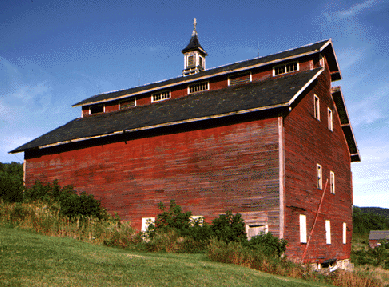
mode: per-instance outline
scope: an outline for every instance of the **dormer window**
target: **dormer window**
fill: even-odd
[[[165,100],[170,98],[170,91],[161,91],[163,92],[156,93],[152,95],[151,101],[154,102]]]
[[[202,91],[210,89],[209,88],[209,83],[207,82],[200,82],[202,83],[197,83],[188,87],[188,92],[189,94]]]
[[[127,108],[135,107],[136,105],[136,99],[137,98],[133,97],[132,98],[124,100],[120,102],[120,110],[129,109]]]
[[[94,106],[90,106],[89,110],[89,114],[93,114],[104,113],[105,111],[105,106],[103,105],[92,105]]]
[[[292,72],[294,71],[298,71],[299,65],[298,67],[298,62],[292,62],[290,63],[289,63],[281,65],[274,67],[273,72],[274,76],[280,75]]]
[[[249,71],[248,73],[242,73],[233,75],[228,77],[228,86],[238,85],[241,84],[248,83],[252,81],[252,75]]]

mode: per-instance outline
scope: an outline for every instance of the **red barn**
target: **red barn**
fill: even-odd
[[[274,54],[206,70],[206,53],[199,43],[195,27],[188,47],[183,50],[185,67],[183,76],[138,87],[93,96],[74,105],[82,108],[82,116],[38,138],[15,149],[11,153],[24,152],[25,184],[30,187],[37,180],[48,182],[58,179],[61,185],[71,184],[80,192],[85,191],[96,196],[109,211],[117,212],[122,219],[131,221],[135,228],[141,229],[147,218],[156,217],[158,202],[168,203],[172,199],[195,216],[204,216],[208,222],[228,209],[242,214],[250,237],[264,230],[288,241],[286,255],[296,260],[319,263],[334,259],[349,260],[352,234],[352,178],[350,162],[361,161],[340,87],[332,87],[332,82],[342,78],[331,39]]]

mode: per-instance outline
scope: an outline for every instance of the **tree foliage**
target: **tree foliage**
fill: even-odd
[[[370,232],[370,230],[388,230],[389,228],[389,220],[386,216],[370,213],[363,213],[359,207],[354,206],[353,209],[353,231],[354,233],[365,234]]]
[[[6,202],[19,202],[23,200],[23,168],[22,164],[15,162],[10,163],[0,163],[0,197]]]

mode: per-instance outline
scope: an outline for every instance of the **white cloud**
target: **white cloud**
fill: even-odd
[[[337,13],[339,18],[340,17],[343,18],[348,17],[352,17],[358,14],[364,10],[368,8],[370,8],[375,5],[378,1],[374,0],[370,0],[354,5],[346,10],[340,11]]]

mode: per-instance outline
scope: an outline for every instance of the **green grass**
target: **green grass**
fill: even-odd
[[[243,267],[209,261],[205,254],[175,254],[153,253],[139,253],[85,243],[69,238],[48,237],[21,230],[1,227],[0,232],[0,286],[155,286],[308,286],[326,286],[295,279],[271,275]]]

